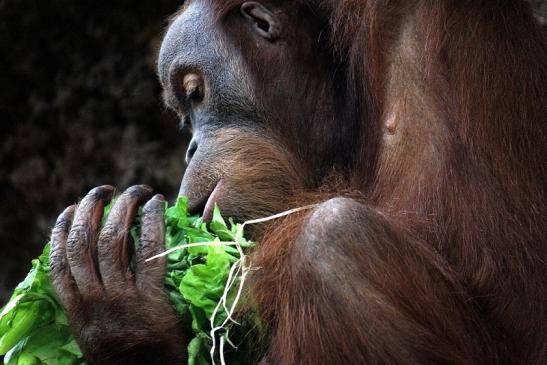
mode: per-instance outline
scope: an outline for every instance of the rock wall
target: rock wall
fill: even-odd
[[[167,18],[183,1],[177,0],[133,1],[113,0],[106,2],[86,0],[61,0],[47,1],[25,0],[5,0],[0,2],[0,306],[13,287],[28,271],[31,259],[37,256],[48,237],[49,231],[57,215],[64,207],[74,203],[89,189],[100,184],[111,183],[121,189],[136,183],[147,183],[170,197],[175,196],[184,167],[184,156],[187,137],[179,131],[176,118],[163,107],[160,87],[156,77],[155,60]]]

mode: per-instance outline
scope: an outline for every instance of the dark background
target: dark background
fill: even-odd
[[[136,183],[147,183],[173,200],[184,169],[184,154],[188,136],[178,130],[176,118],[162,106],[160,88],[155,72],[155,61],[168,16],[182,4],[181,0],[86,1],[78,0],[0,0],[0,307],[29,268],[31,259],[38,255],[46,241],[56,216],[64,207],[74,203],[92,187],[107,183],[122,189]],[[543,24],[547,23],[547,0],[533,0],[533,4]]]
[[[184,156],[187,137],[179,130],[175,116],[164,109],[161,99],[161,90],[156,75],[156,56],[169,16],[182,4],[181,0],[111,1],[51,0],[0,0],[0,308],[12,289],[28,272],[31,259],[37,256],[48,239],[49,231],[57,215],[64,207],[74,203],[92,187],[107,183],[122,189],[136,183],[147,183],[170,198],[175,197],[184,168]]]

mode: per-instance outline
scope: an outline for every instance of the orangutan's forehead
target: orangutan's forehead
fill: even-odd
[[[213,10],[217,18],[220,18],[233,9],[241,5],[244,1],[245,0],[205,0],[210,2]]]

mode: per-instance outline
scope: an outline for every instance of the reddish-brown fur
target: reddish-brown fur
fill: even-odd
[[[352,300],[352,293],[341,288],[338,296],[330,295],[316,272],[298,267],[308,262],[298,247],[298,239],[311,219],[308,215],[286,219],[286,223],[266,234],[255,260],[261,269],[252,292],[260,309],[274,329],[270,359],[284,363],[328,363],[326,359],[339,362],[407,363],[444,361],[454,363],[545,363],[547,336],[546,272],[547,232],[547,45],[523,1],[419,1],[323,0],[314,5],[318,15],[329,24],[328,43],[336,57],[345,59],[348,95],[352,95],[360,130],[359,146],[348,178],[341,178],[343,188],[356,193],[367,208],[334,223],[350,227],[334,238],[326,231],[323,239],[332,239],[332,245],[357,258],[364,253],[355,247],[365,238],[380,245],[369,252],[389,255],[373,264],[365,277],[379,275],[380,288],[359,293],[367,300],[381,294],[385,307]],[[369,315],[366,320],[377,319],[381,334],[378,341],[357,321],[353,325],[352,316],[368,308],[378,308],[377,316]],[[242,1],[216,1],[219,19]],[[366,257],[351,262],[365,265]],[[327,196],[346,195],[335,190]],[[308,198],[294,197],[295,201],[306,202]],[[423,342],[410,344],[404,342],[418,339]],[[423,330],[424,337],[411,334]],[[359,280],[348,273],[347,280]],[[338,242],[347,233],[347,242]]]
[[[299,0],[272,0],[250,5],[274,31],[256,29],[256,16],[239,13],[240,0],[193,0],[174,22],[160,53],[160,76],[167,96],[186,95],[179,89],[194,55],[206,55],[195,66],[206,96],[182,103],[175,97],[167,97],[174,109],[191,114],[195,125],[194,148],[181,188],[195,211],[213,197],[225,214],[243,220],[271,214],[293,206],[318,203],[312,210],[295,214],[266,228],[259,226],[248,232],[260,242],[252,258],[248,303],[255,306],[268,330],[266,364],[544,364],[547,357],[546,251],[547,247],[547,45],[524,2],[500,0]],[[93,189],[78,206],[63,212],[52,234],[52,281],[66,310],[77,339],[89,364],[179,363],[185,361],[185,339],[163,290],[165,262],[143,260],[163,248],[163,198],[157,195],[144,206],[141,241],[133,274],[128,266],[128,231],[139,204],[151,196],[151,189],[141,185],[129,188],[116,202],[106,224],[99,231],[102,208],[115,188],[106,186]],[[194,27],[200,15],[209,22],[209,4],[216,8],[216,26]]]

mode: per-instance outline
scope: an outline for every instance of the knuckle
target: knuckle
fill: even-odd
[[[51,266],[58,264],[60,261],[64,259],[65,255],[64,254],[64,250],[63,250],[57,246],[57,247],[52,248],[49,255],[50,265]]]
[[[144,233],[140,240],[140,245],[138,246],[144,249],[148,249],[153,247],[158,246],[158,241],[156,238],[158,237],[151,237],[150,235],[146,235]]]
[[[89,228],[86,224],[80,223],[75,223],[72,227],[70,233],[73,236],[79,238],[86,238],[88,234],[89,230]]]
[[[57,220],[52,230],[52,234],[57,234],[62,232],[66,232],[71,223],[71,220],[67,217],[65,215],[61,215]]]
[[[113,223],[111,223],[104,226],[99,235],[98,244],[102,246],[109,246],[116,242],[123,240],[126,236],[127,230]]]
[[[49,257],[50,265],[50,269],[51,273],[55,276],[62,272],[63,272],[68,268],[66,259],[64,254],[65,253],[60,250],[56,249],[57,250],[52,250]]]
[[[160,253],[164,251],[163,245],[156,239],[144,236],[143,236],[140,241],[139,247],[137,248],[138,256],[141,258],[145,259],[149,257]]]
[[[164,229],[152,229],[149,227],[143,227],[141,234],[139,247],[147,248],[157,248],[155,247],[163,248],[164,236]]]
[[[109,220],[105,223],[105,224],[100,232],[99,237],[99,241],[103,242],[106,241],[112,241],[117,235],[119,231],[118,224],[115,223]]]
[[[84,224],[74,224],[71,229],[69,235],[67,239],[67,248],[72,248],[80,245],[88,240],[90,235],[89,227]]]

